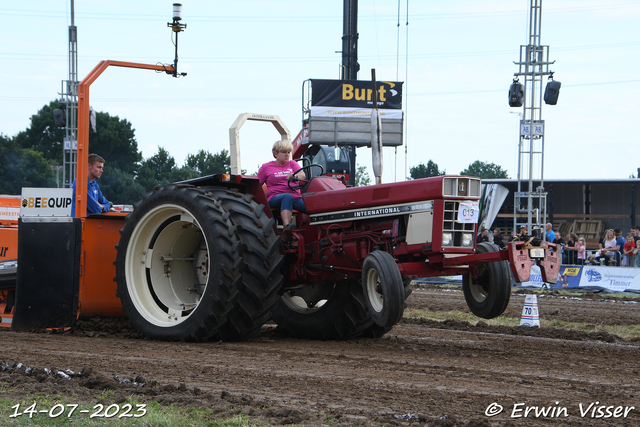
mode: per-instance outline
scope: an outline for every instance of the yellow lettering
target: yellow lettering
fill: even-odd
[[[380,86],[379,91],[378,89],[379,97],[379,101],[383,102],[386,101],[386,96],[385,98],[386,88],[385,90],[384,86]]]
[[[28,201],[28,206],[29,208],[33,208],[35,204],[34,198],[29,198]]]
[[[41,206],[44,208],[48,207],[47,206],[47,202],[48,198],[44,197],[43,196]]]
[[[366,94],[366,90],[364,89],[357,89],[356,87],[355,92],[355,99],[359,101],[361,101],[365,100]]]
[[[353,85],[347,84],[343,84],[343,92],[342,96],[343,100],[351,100],[353,97]]]

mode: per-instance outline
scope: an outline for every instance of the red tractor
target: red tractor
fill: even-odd
[[[470,310],[479,317],[493,318],[504,312],[511,294],[511,269],[517,281],[527,281],[532,264],[539,264],[545,281],[555,283],[560,259],[553,243],[532,247],[526,241],[512,242],[506,251],[486,242],[476,246],[478,200],[481,192],[481,179],[461,176],[444,176],[372,186],[347,188],[337,177],[328,177],[320,164],[309,164],[302,168],[309,180],[298,182],[309,214],[295,214],[296,229],[284,231],[278,224],[278,215],[269,208],[263,188],[256,177],[237,174],[219,174],[158,187],[137,202],[132,213],[112,213],[83,217],[86,207],[89,106],[89,86],[109,65],[172,72],[173,67],[103,61],[79,84],[76,218],[65,216],[21,215],[15,244],[15,226],[0,228],[0,237],[9,243],[0,260],[17,257],[17,279],[0,287],[0,325],[20,329],[71,326],[78,317],[126,315],[138,331],[153,339],[196,341],[211,339],[242,340],[257,334],[263,324],[272,318],[283,330],[298,338],[343,339],[358,336],[381,336],[402,319],[411,279],[464,274],[463,292]],[[34,207],[47,197],[35,197]]]
[[[284,230],[278,226],[277,215],[269,209],[263,189],[255,177],[238,175],[215,175],[155,189],[137,203],[122,227],[116,262],[118,293],[128,317],[138,330],[151,338],[175,340],[202,340],[210,338],[236,340],[253,336],[270,317],[285,331],[296,337],[327,339],[344,339],[361,335],[378,337],[389,330],[402,318],[410,282],[413,278],[462,274],[464,295],[471,311],[479,317],[492,318],[503,313],[509,302],[512,281],[507,258],[518,280],[527,280],[530,266],[537,261],[530,257],[524,242],[513,243],[504,252],[488,242],[475,246],[476,222],[462,222],[464,215],[474,215],[461,210],[476,209],[481,189],[481,179],[461,176],[445,176],[373,186],[348,188],[335,178],[320,176],[296,183],[301,189],[308,214],[297,213],[295,230]],[[553,279],[558,264],[557,253],[547,245],[537,256],[548,281]],[[310,173],[318,164],[302,167],[306,176],[323,175]]]

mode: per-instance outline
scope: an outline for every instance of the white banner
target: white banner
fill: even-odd
[[[521,287],[525,287],[542,288],[545,283],[542,279],[541,271],[539,266],[533,265],[530,272],[530,280],[526,282],[521,282]]]
[[[640,268],[626,267],[590,266],[592,265],[581,266],[565,265],[560,266],[558,281],[556,284],[548,284],[542,281],[540,268],[534,264],[531,269],[531,274],[530,281],[521,283],[519,286],[525,288],[544,288],[563,289],[568,291],[577,290],[589,292],[625,292],[640,293]]]
[[[0,221],[17,221],[19,216],[20,210],[20,208],[6,207],[0,207]]]
[[[507,197],[509,190],[505,187],[499,184],[483,184],[482,187],[481,208],[482,212],[479,220],[479,230],[483,227],[487,229],[491,229],[494,221]]]
[[[579,287],[598,287],[609,291],[618,292],[633,291],[640,292],[640,268],[622,267],[588,266],[584,266],[582,270],[582,274],[580,278]]]
[[[72,188],[32,188],[22,187],[22,198],[20,212],[20,217],[70,217],[71,211],[71,204],[73,192]]]
[[[311,106],[311,117],[370,117],[372,109],[370,108],[359,108],[339,107]],[[395,109],[378,109],[381,119],[403,119],[403,111]]]

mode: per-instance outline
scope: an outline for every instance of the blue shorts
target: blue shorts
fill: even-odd
[[[270,208],[275,209],[280,209],[281,212],[286,210],[290,211],[297,210],[301,212],[306,213],[306,208],[304,202],[302,198],[293,198],[292,193],[282,193],[272,197],[269,202]]]

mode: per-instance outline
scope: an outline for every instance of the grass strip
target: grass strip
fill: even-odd
[[[481,321],[489,325],[496,326],[500,325],[512,327],[520,325],[520,318],[507,317],[503,315],[492,319],[482,319],[468,312],[454,311],[440,311],[418,310],[406,308],[403,316],[410,318],[423,318],[441,322],[447,320],[465,321],[475,326]],[[608,325],[600,323],[591,323],[571,322],[555,320],[540,319],[540,328],[554,328],[587,332],[606,332],[624,339],[628,340],[640,337],[640,325]]]
[[[201,427],[244,427],[269,425],[267,421],[249,417],[243,414],[236,414],[221,418],[214,418],[211,413],[211,409],[199,407],[185,407],[174,405],[162,406],[155,401],[143,402],[133,399],[117,404],[104,403],[100,415],[92,417],[100,408],[98,403],[90,403],[78,404],[73,413],[69,416],[71,408],[77,404],[66,396],[29,394],[17,401],[0,398],[0,417],[3,426],[36,426],[44,427],[77,426],[170,427],[178,426]],[[132,405],[131,417],[123,416],[127,404]],[[146,412],[143,416],[134,417],[141,414],[137,405],[145,405]],[[114,416],[106,418],[104,413],[114,413],[119,410]],[[48,413],[39,413],[40,410],[48,410]],[[79,412],[83,410],[90,411],[85,413]],[[50,416],[59,413],[57,417]],[[17,412],[23,415],[16,416]],[[105,390],[104,394],[109,392]]]

